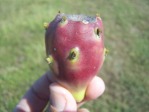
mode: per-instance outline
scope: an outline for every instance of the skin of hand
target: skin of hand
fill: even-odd
[[[87,101],[96,99],[103,94],[103,93],[105,89],[105,85],[103,81],[100,77],[96,76],[92,79],[87,88],[85,97],[83,101],[79,103],[77,103],[69,91],[57,83],[53,75],[49,70],[47,73],[46,73],[32,85],[25,95],[22,98],[15,108],[14,111],[15,112],[42,112],[45,108],[47,105],[49,101],[50,103],[48,108],[50,112],[90,112],[86,109],[79,109],[79,107]]]

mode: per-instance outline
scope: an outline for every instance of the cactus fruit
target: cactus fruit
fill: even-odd
[[[67,89],[68,89],[78,103],[84,99],[86,89],[88,84],[95,75],[97,74],[101,67],[103,63],[105,54],[107,51],[104,47],[104,43],[103,26],[101,18],[98,15],[94,17],[90,16],[80,15],[70,15],[59,13],[58,13],[54,20],[52,22],[48,24],[44,24],[46,30],[45,37],[45,42],[47,58],[47,61],[58,83]]]

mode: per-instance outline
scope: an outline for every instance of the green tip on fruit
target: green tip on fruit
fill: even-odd
[[[80,102],[84,99],[85,95],[85,89],[81,89],[83,90],[72,92],[71,92],[73,96],[76,101],[76,102]]]
[[[53,58],[50,54],[46,59],[47,63],[50,64],[53,62]]]
[[[49,23],[45,22],[43,25],[45,29],[47,29],[49,25]]]
[[[72,62],[76,62],[78,60],[80,52],[78,47],[74,47],[76,48],[72,48],[69,53],[68,59]]]

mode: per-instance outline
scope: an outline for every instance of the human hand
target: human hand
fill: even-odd
[[[95,76],[89,84],[87,88],[85,97],[83,101],[79,103],[77,103],[69,91],[58,84],[55,79],[52,73],[51,72],[47,72],[38,80],[33,84],[29,90],[20,101],[17,105],[14,111],[15,112],[40,112],[44,110],[48,102],[50,102],[48,109],[51,112],[72,112],[90,112],[86,109],[78,109],[81,105],[87,101],[96,99],[98,97],[104,92],[105,87],[104,83],[102,79],[96,76]]]

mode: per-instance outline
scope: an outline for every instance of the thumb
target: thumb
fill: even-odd
[[[69,91],[63,87],[56,83],[52,83],[49,88],[50,90],[50,97],[51,111],[57,112],[62,111],[76,111],[77,109],[77,105],[75,100]]]

